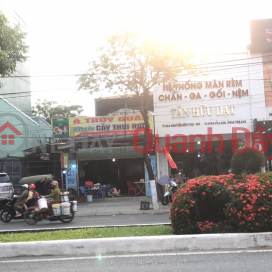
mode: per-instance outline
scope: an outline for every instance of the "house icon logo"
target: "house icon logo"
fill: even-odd
[[[3,113],[1,114],[0,115],[0,154],[5,155],[5,156],[14,154],[20,152],[26,148],[26,145],[28,137],[28,128],[26,124],[22,118],[17,114],[13,113]]]
[[[1,145],[14,145],[15,143],[14,136],[17,135],[23,135],[19,130],[14,127],[11,123],[7,121],[5,124],[0,127]],[[1,134],[3,131],[7,129],[8,128],[15,134]]]

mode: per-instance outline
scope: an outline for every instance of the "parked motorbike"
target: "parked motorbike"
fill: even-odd
[[[6,204],[2,211],[1,210],[0,217],[1,221],[5,223],[9,223],[12,219],[24,219],[24,217],[23,212],[21,216],[15,218],[16,212],[14,208],[14,204],[16,203],[16,198],[12,198],[14,199],[9,200]]]
[[[24,214],[24,219],[26,223],[30,225],[34,225],[39,221],[41,220],[43,215],[46,211],[44,212],[37,212],[37,207],[39,206],[32,206],[31,208],[30,206]],[[67,215],[52,216],[50,219],[47,220],[51,221],[60,221],[63,223],[70,223],[74,218],[74,202],[72,201],[70,201],[70,213]]]
[[[168,190],[164,195],[162,202],[162,205],[166,205],[172,202],[172,199],[177,189],[177,184],[173,181],[169,181],[169,186]]]

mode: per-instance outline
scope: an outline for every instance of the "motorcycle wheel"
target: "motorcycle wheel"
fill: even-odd
[[[72,210],[70,215],[61,215],[60,217],[60,221],[63,223],[70,223],[74,218],[74,210],[73,212]]]
[[[163,197],[162,204],[163,205],[167,205],[169,202],[169,197],[167,196],[165,197]]]
[[[12,217],[11,213],[8,211],[1,211],[0,217],[2,222],[3,221],[5,223],[9,223],[11,221]]]
[[[26,223],[30,225],[34,225],[39,221],[39,217],[38,216],[34,211],[35,210],[29,210],[31,211],[26,211],[24,215],[24,219]]]

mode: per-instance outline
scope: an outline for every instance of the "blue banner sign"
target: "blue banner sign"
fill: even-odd
[[[68,160],[68,167],[66,171],[66,190],[70,189],[68,188],[73,188],[77,189],[77,169],[76,160]]]

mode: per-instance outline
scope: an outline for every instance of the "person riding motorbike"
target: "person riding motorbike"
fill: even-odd
[[[53,191],[50,195],[44,196],[41,197],[44,198],[52,198],[53,200],[52,202],[48,203],[48,209],[46,213],[44,213],[44,216],[49,216],[49,220],[51,216],[52,217],[53,214],[52,205],[57,203],[61,203],[61,195],[59,187],[57,181],[52,181],[51,184],[52,188],[53,186]]]
[[[28,198],[27,198],[25,203],[26,207],[29,207],[34,206],[38,199],[39,195],[39,194],[36,190],[36,186],[34,184],[30,184],[29,189],[30,189],[29,191]]]
[[[14,195],[15,198],[17,198],[17,200],[15,204],[14,205],[14,209],[16,210],[16,214],[15,217],[18,217],[22,215],[21,213],[22,213],[24,206],[24,204],[26,200],[28,197],[29,192],[28,187],[29,187],[28,184],[24,184],[23,186],[22,184],[23,192],[22,191],[21,195]]]

